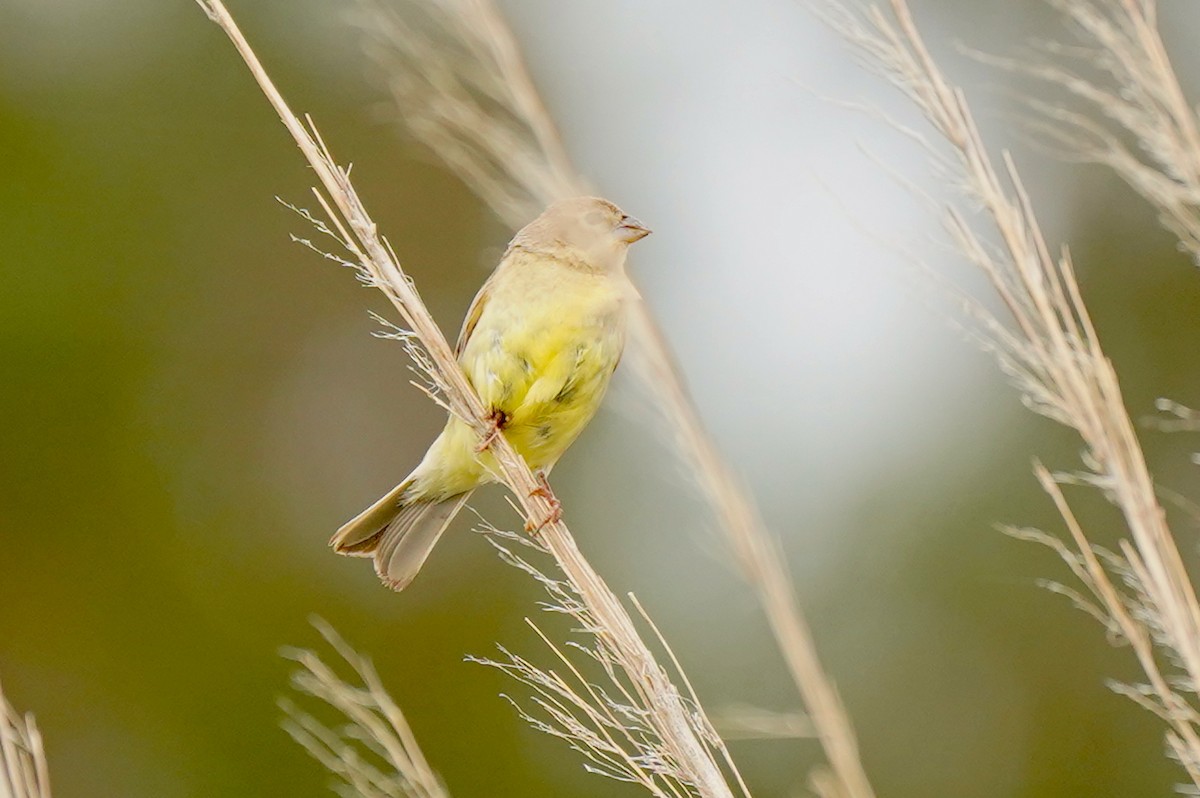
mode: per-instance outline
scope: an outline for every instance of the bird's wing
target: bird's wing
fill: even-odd
[[[467,312],[455,346],[454,352],[456,357],[461,357],[469,339],[480,319],[491,294],[491,286],[495,275],[493,275],[483,285],[473,300]]]
[[[455,347],[455,357],[461,357],[471,336],[475,329],[494,291],[494,285],[499,280],[504,279],[504,275],[513,269],[513,262],[524,257],[523,249],[515,244],[510,244],[495,269],[479,290],[467,311]]]

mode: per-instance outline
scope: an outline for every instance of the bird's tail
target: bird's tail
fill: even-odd
[[[339,529],[329,543],[337,553],[352,556],[374,556],[376,574],[396,592],[407,586],[417,574],[442,534],[470,496],[470,491],[439,500],[404,496],[411,484],[410,478],[397,486]]]

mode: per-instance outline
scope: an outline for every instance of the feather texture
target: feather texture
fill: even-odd
[[[625,308],[635,291],[623,272],[627,246],[647,231],[610,203],[594,198],[580,198],[556,204],[516,236],[495,271],[469,307],[456,347],[459,363],[503,435],[532,468],[548,471],[578,437],[598,409],[623,350],[625,338]],[[451,520],[475,488],[496,480],[495,462],[472,426],[452,415],[412,475],[337,531],[330,544],[341,554],[375,557],[377,573],[396,590],[410,583]]]

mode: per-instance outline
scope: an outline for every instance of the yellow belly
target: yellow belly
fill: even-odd
[[[498,282],[460,356],[460,364],[487,407],[505,414],[504,435],[532,468],[551,468],[583,430],[599,407],[624,345],[623,295],[610,276],[572,272],[556,266],[542,275],[523,275],[519,287]],[[494,479],[494,462],[489,453],[477,454],[478,436],[462,421],[452,417],[416,472],[421,493],[449,496]]]

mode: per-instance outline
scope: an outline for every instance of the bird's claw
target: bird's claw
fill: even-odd
[[[476,447],[476,454],[481,453],[488,449],[499,436],[502,430],[507,423],[509,419],[508,415],[502,410],[494,409],[488,418],[489,424],[488,432]]]
[[[544,471],[538,470],[535,475],[539,484],[529,493],[530,497],[539,496],[545,499],[550,506],[548,513],[539,523],[529,519],[525,522],[525,528],[528,533],[537,533],[546,526],[560,521],[563,516],[562,504],[554,494],[550,487]]]

